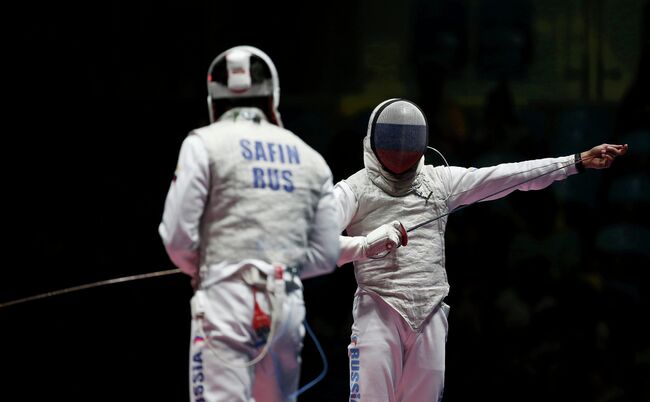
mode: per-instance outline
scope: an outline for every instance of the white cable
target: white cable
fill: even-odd
[[[449,164],[441,152],[437,150],[437,149],[430,146],[427,146],[427,148],[432,150],[438,153],[445,163],[446,166],[449,167]]]
[[[244,364],[237,364],[230,362],[219,356],[219,352],[214,347],[211,343],[209,338],[203,330],[203,314],[200,314],[198,318],[199,324],[198,326],[200,334],[202,334],[205,342],[215,357],[225,366],[236,368],[246,368],[254,365],[260,362],[267,354],[276,332],[280,319],[279,315],[281,314],[284,297],[277,297],[274,293],[269,296],[271,307],[271,327],[263,348],[257,356]],[[284,281],[282,280],[281,286],[284,286]],[[277,286],[278,282],[276,281],[275,285]]]
[[[447,181],[451,183],[451,179],[452,175],[450,171],[450,166],[448,162],[442,153],[435,148],[431,147],[432,146],[427,146],[427,148],[432,150],[434,151],[441,157],[445,164],[445,170],[447,173]],[[451,196],[451,194],[448,194],[445,200],[448,200]]]

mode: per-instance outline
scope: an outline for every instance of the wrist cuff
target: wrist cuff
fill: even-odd
[[[579,174],[585,171],[585,167],[581,159],[581,153],[576,153],[575,156],[574,160],[576,168]]]

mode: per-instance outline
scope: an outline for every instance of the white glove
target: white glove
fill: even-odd
[[[356,236],[354,237],[340,236],[341,253],[336,265],[340,266],[352,261],[381,257],[385,254],[403,245],[405,246],[408,240],[405,228],[399,221],[394,221],[390,223],[382,225],[365,236]]]
[[[403,225],[398,221],[394,221],[392,222],[381,226],[369,233],[366,237],[366,244],[364,248],[365,258],[371,258],[380,256],[397,248],[402,244],[402,233]]]

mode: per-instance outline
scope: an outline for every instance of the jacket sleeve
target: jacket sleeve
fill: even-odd
[[[351,222],[358,208],[358,201],[354,193],[346,181],[342,180],[334,186],[334,196],[336,201],[337,217],[337,222],[339,233],[343,232]]]
[[[337,224],[337,213],[333,190],[331,173],[321,188],[321,195],[315,213],[312,226],[309,233],[306,257],[303,263],[300,276],[304,279],[332,272],[336,266],[336,262],[339,255],[339,247],[338,238],[339,232]]]
[[[351,222],[358,208],[358,201],[354,193],[346,181],[342,180],[335,185],[334,192],[337,208],[337,221],[339,232],[341,234]],[[347,263],[361,259],[365,257],[365,250],[366,240],[365,236],[351,236],[339,235],[340,250],[340,254],[336,265],[340,267]]]
[[[558,180],[562,180],[577,172],[574,162],[574,155],[565,157],[540,159],[514,163],[506,163],[484,168],[468,168],[450,167],[450,177],[446,185],[449,209],[453,210],[461,206],[476,202],[499,199],[517,190],[525,191],[543,189]]]
[[[207,152],[201,140],[198,136],[190,134],[182,143],[178,159],[178,164],[166,198],[162,220],[159,226],[158,230],[168,255],[173,263],[184,272],[192,276],[198,273],[199,259],[199,244],[200,240],[199,226],[208,194],[209,176],[209,162]]]

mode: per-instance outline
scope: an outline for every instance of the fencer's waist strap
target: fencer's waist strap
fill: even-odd
[[[295,266],[287,266],[284,271],[284,277],[285,281],[286,291],[288,293],[295,290],[302,289],[302,284],[299,278],[299,267]]]
[[[244,282],[253,287],[263,290],[271,290],[276,283],[283,283],[284,285],[284,292],[288,293],[295,290],[301,289],[302,285],[298,275],[298,269],[293,267],[275,266],[275,276],[268,275],[263,271],[254,267],[250,266],[240,270],[237,274]],[[279,279],[283,280],[281,282],[277,280]]]
[[[274,265],[258,260],[245,260],[235,264],[224,262],[210,266],[203,266],[200,271],[199,276],[199,287],[204,289],[212,286],[223,280],[230,279],[240,279],[259,288],[263,288],[276,280],[275,275],[276,270]],[[286,267],[282,265],[282,278],[285,283],[285,292],[302,289],[302,285],[299,275],[299,267],[290,266]]]

